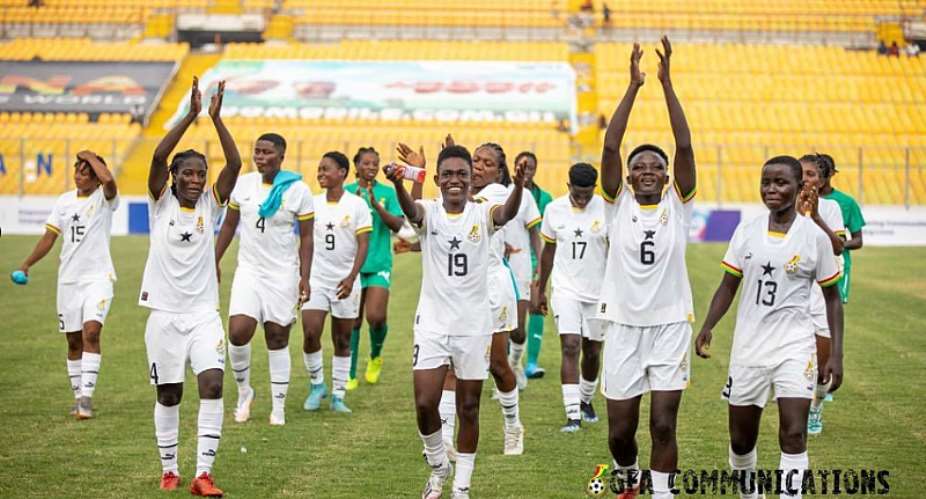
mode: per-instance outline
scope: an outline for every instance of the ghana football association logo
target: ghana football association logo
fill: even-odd
[[[351,216],[348,214],[343,217],[343,218],[340,223],[341,228],[342,227],[347,227],[350,225],[351,221]]]
[[[481,239],[480,232],[480,228],[479,224],[473,224],[467,236],[470,241],[474,243],[478,243]]]
[[[605,464],[598,464],[592,477],[588,482],[586,488],[586,494],[590,497],[603,497],[609,488],[610,477],[608,473],[609,466]]]
[[[799,254],[795,254],[784,266],[784,270],[788,273],[792,274],[797,272],[798,268],[798,264],[800,263],[801,259]]]

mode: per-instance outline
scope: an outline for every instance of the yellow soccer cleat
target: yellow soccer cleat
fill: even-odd
[[[365,375],[365,379],[368,383],[373,384],[378,383],[380,377],[383,361],[382,356],[372,359],[367,363]]]
[[[344,388],[348,391],[352,391],[358,388],[359,386],[359,380],[356,378],[350,378],[347,382]]]

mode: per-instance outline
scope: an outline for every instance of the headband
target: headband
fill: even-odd
[[[629,159],[628,166],[632,165],[642,154],[647,153],[653,153],[656,157],[658,161],[664,168],[668,168],[668,164],[666,160],[660,155],[649,149],[637,152],[637,153]]]

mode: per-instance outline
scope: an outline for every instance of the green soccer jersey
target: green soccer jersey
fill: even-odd
[[[370,234],[368,251],[366,259],[361,269],[361,273],[375,273],[383,271],[391,272],[393,260],[392,250],[391,231],[379,215],[377,211],[370,206],[373,223],[373,229]],[[378,203],[389,213],[395,216],[404,216],[399,205],[394,189],[374,180],[373,185],[373,193]],[[369,204],[368,193],[366,189],[360,189],[358,184],[355,182],[345,186],[346,190],[363,198]]]
[[[834,189],[831,193],[823,196],[824,198],[834,200],[839,204],[845,227],[849,234],[860,232],[865,223],[862,213],[858,204],[852,197],[838,190]],[[842,299],[844,303],[848,303],[849,293],[849,288],[851,276],[851,251],[845,250],[843,253],[845,265],[844,270],[844,274],[839,284],[839,288]]]
[[[538,207],[539,213],[543,216],[547,205],[553,200],[552,196],[535,184],[530,188],[530,192]],[[535,255],[532,247],[531,256],[532,271],[537,268],[537,259],[538,255]]]

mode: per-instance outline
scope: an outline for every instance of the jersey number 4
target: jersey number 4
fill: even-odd
[[[260,217],[256,222],[255,227],[261,231],[261,233],[264,233],[265,229],[265,219],[264,217]]]
[[[773,306],[775,302],[778,284],[774,281],[768,281],[758,280],[756,301],[756,305],[760,304],[767,306]],[[766,295],[763,298],[763,287]]]
[[[448,254],[448,276],[457,276],[459,277],[466,276],[468,272],[468,261],[466,253],[457,253],[455,254]]]

